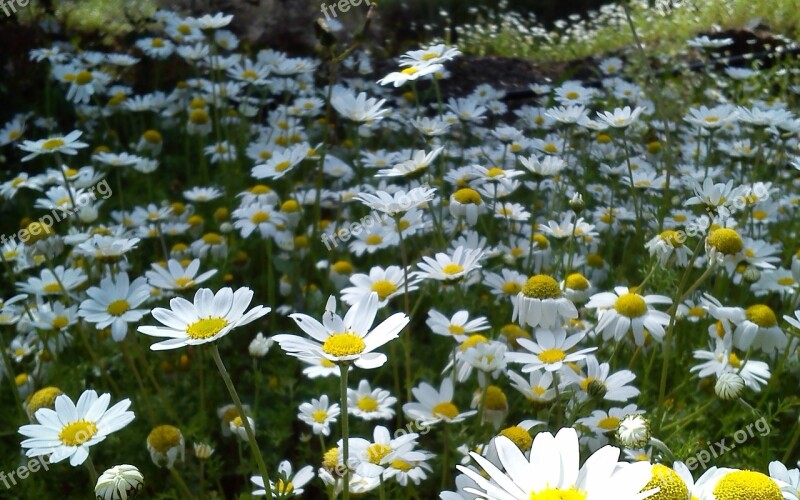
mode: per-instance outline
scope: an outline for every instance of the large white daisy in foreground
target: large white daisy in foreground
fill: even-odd
[[[372,352],[398,336],[399,332],[408,324],[409,318],[403,313],[396,313],[385,320],[375,328],[371,330],[378,308],[379,297],[377,293],[373,292],[359,300],[342,318],[336,314],[336,300],[334,296],[329,296],[322,324],[312,317],[298,313],[290,315],[300,328],[313,338],[312,340],[294,335],[282,334],[273,337],[287,353],[300,358],[326,359],[337,364],[352,363],[359,368],[368,369],[380,367],[388,360],[384,354]]]
[[[208,288],[199,289],[194,296],[194,304],[180,297],[171,299],[170,304],[171,309],[157,308],[152,310],[153,317],[166,326],[139,326],[138,332],[155,337],[165,337],[169,339],[152,345],[151,350],[168,350],[190,345],[198,345],[214,341],[226,335],[234,328],[245,325],[267,314],[271,309],[267,307],[257,306],[244,313],[253,298],[253,291],[248,288],[240,288],[235,292],[227,286],[215,294]]]
[[[563,428],[554,436],[548,432],[539,432],[533,441],[529,460],[511,440],[504,436],[496,438],[495,443],[499,460],[505,471],[500,469],[478,453],[472,451],[471,455],[486,472],[488,479],[472,469],[462,466],[456,467],[478,484],[478,488],[465,488],[466,492],[494,500],[537,500],[541,499],[604,500],[611,498],[615,500],[638,500],[650,497],[658,490],[642,491],[651,478],[651,464],[645,461],[629,464],[618,461],[620,449],[610,446],[605,446],[590,456],[583,466],[579,468],[579,445],[577,433],[573,428]]]
[[[22,448],[27,448],[26,456],[31,457],[49,455],[49,463],[57,463],[69,457],[71,466],[81,465],[88,456],[90,447],[104,440],[106,436],[128,425],[134,418],[134,413],[127,410],[131,403],[129,399],[121,401],[109,409],[110,394],[99,396],[93,389],[83,392],[76,405],[67,395],[59,395],[55,401],[55,409],[41,408],[35,412],[35,420],[39,423],[20,426],[19,433],[27,437],[21,444]]]

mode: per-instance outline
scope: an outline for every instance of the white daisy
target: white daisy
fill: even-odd
[[[403,410],[407,417],[418,422],[424,426],[430,426],[439,422],[450,423],[458,423],[476,414],[476,410],[461,412],[453,402],[454,390],[452,378],[444,378],[438,391],[432,385],[422,382],[419,387],[412,388],[412,392],[417,401],[404,404]]]
[[[78,400],[77,405],[66,395],[62,394],[56,397],[55,409],[41,408],[34,413],[37,424],[20,426],[19,433],[27,437],[21,444],[22,448],[27,449],[26,456],[31,457],[47,455],[50,463],[57,463],[69,457],[71,466],[81,465],[88,457],[90,447],[104,440],[108,435],[125,427],[134,419],[134,413],[127,410],[131,402],[126,398],[108,409],[110,394],[99,395],[93,390],[86,390]]]
[[[564,329],[550,330],[538,328],[535,333],[535,341],[518,337],[517,342],[520,347],[525,349],[529,352],[510,352],[506,354],[507,361],[513,363],[521,363],[525,366],[520,370],[524,373],[535,371],[543,368],[548,371],[555,372],[564,368],[565,364],[579,362],[585,359],[587,354],[597,350],[597,346],[570,352],[584,337],[585,333],[581,332],[568,336]]]
[[[117,342],[124,340],[128,329],[128,323],[138,322],[148,311],[144,309],[136,309],[150,297],[150,289],[145,278],[140,276],[131,283],[127,274],[123,272],[116,275],[104,277],[100,282],[100,287],[90,287],[86,292],[89,297],[80,304],[79,316],[84,317],[87,322],[93,323],[98,330],[111,327],[112,338]]]
[[[651,478],[651,464],[647,462],[628,464],[619,461],[620,449],[609,446],[605,447],[592,454],[579,469],[579,446],[577,432],[571,428],[563,428],[554,436],[548,432],[539,432],[531,444],[529,459],[508,437],[500,436],[495,441],[499,461],[505,472],[477,453],[471,452],[472,456],[487,474],[488,478],[475,471],[460,465],[456,467],[478,484],[478,488],[465,488],[466,492],[488,498],[507,500],[527,500],[541,498],[581,498],[587,500],[597,500],[609,498],[609,493],[613,491],[613,498],[620,500],[641,500],[652,495],[655,490],[642,491]]]
[[[371,389],[369,382],[365,379],[360,381],[357,390],[349,389],[347,391],[349,413],[364,420],[383,419],[391,419],[395,413],[393,406],[398,400],[391,395],[389,391],[379,388]]]
[[[626,287],[614,287],[614,293],[602,292],[592,296],[585,307],[598,309],[598,323],[595,330],[603,333],[604,339],[614,338],[619,341],[632,329],[635,342],[637,346],[643,345],[645,340],[644,332],[645,328],[655,339],[660,340],[665,332],[664,328],[669,322],[669,315],[661,311],[650,309],[652,304],[671,304],[672,300],[668,297],[659,295],[651,295],[643,296],[631,291]]]
[[[246,325],[270,312],[270,308],[259,305],[245,312],[253,297],[253,291],[248,288],[240,288],[235,292],[227,286],[215,294],[209,289],[205,288],[197,290],[193,303],[179,297],[171,299],[170,304],[171,309],[156,308],[151,311],[154,318],[166,326],[139,326],[138,332],[155,337],[165,337],[169,339],[152,345],[151,350],[160,350],[173,349],[189,345],[199,345],[214,341],[226,335],[234,328]]]
[[[327,395],[323,395],[318,399],[312,399],[310,403],[306,401],[299,406],[299,413],[297,416],[300,420],[311,426],[314,434],[326,436],[330,436],[330,426],[336,422],[337,418],[340,414],[340,408],[338,404],[329,404],[329,399]]]
[[[338,364],[352,364],[363,369],[378,368],[388,360],[385,355],[373,351],[399,336],[399,332],[409,323],[409,318],[404,313],[395,313],[376,327],[372,328],[378,309],[378,294],[373,292],[351,307],[343,319],[336,314],[336,300],[334,296],[329,297],[323,317],[323,324],[305,314],[295,313],[290,316],[302,330],[312,337],[313,341],[294,335],[283,334],[274,336],[274,340],[280,344],[281,348],[296,357],[304,357],[323,358]]]

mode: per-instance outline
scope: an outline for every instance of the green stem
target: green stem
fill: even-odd
[[[349,456],[349,431],[348,412],[347,383],[349,368],[349,364],[340,364],[340,398],[342,425],[342,448],[344,469],[343,486],[343,500],[349,500],[350,477]]]
[[[220,356],[218,348],[216,343],[212,343],[210,347],[211,354],[229,393],[236,407],[246,432],[252,453],[256,461],[258,468],[263,480],[267,498],[272,498],[272,493],[268,473],[252,428],[244,411],[242,404],[226,368]]]

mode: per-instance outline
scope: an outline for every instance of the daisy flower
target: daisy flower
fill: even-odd
[[[354,197],[370,208],[392,216],[405,212],[413,208],[429,202],[433,200],[435,195],[436,189],[425,186],[420,186],[407,191],[400,190],[391,194],[385,191],[379,190],[374,193],[361,193]]]
[[[385,426],[376,426],[373,431],[373,442],[360,438],[353,438],[349,439],[350,459],[356,465],[355,470],[356,474],[366,477],[380,477],[395,460],[403,460],[409,462],[421,461],[427,459],[429,455],[414,450],[419,434],[415,433],[403,434],[393,439]]]
[[[425,76],[442,71],[445,67],[441,64],[428,64],[426,65],[416,66],[412,65],[398,72],[392,72],[377,82],[380,85],[384,85],[393,84],[394,87],[400,87],[409,81],[413,81]]]
[[[160,467],[164,466],[168,468],[172,468],[177,460],[183,461],[185,457],[185,440],[181,432],[177,427],[170,425],[159,425],[151,430],[146,439],[146,443],[148,451],[154,464]]]
[[[111,500],[132,498],[143,489],[144,478],[140,471],[135,466],[124,464],[115,466],[103,472],[99,477],[95,486],[95,494],[98,499],[105,500]]]
[[[139,322],[148,311],[144,309],[136,309],[150,297],[150,289],[145,278],[140,276],[131,283],[127,274],[123,272],[113,276],[107,276],[102,279],[99,287],[91,287],[85,293],[90,297],[81,303],[78,315],[86,319],[88,323],[93,323],[98,331],[111,326],[112,338],[117,342],[121,342],[125,338],[128,328],[128,323]]]
[[[404,404],[403,411],[409,419],[414,420],[427,427],[440,422],[451,423],[463,422],[466,418],[477,414],[476,410],[461,412],[453,402],[454,390],[452,378],[444,378],[438,391],[428,383],[422,382],[419,387],[412,388],[412,392],[417,401]]]
[[[748,498],[763,500],[782,500],[786,498],[781,490],[786,484],[756,471],[711,467],[698,481],[696,486],[701,488],[697,500],[724,500],[730,498]]]
[[[313,469],[309,464],[294,473],[291,464],[287,459],[280,463],[278,468],[277,483],[270,480],[271,491],[278,495],[281,498],[290,498],[294,496],[301,496],[304,492],[304,486],[315,477]],[[260,488],[252,492],[253,496],[265,496],[266,492],[263,477],[261,476],[251,476],[251,482]]]
[[[224,194],[219,188],[213,186],[209,187],[194,187],[188,190],[183,191],[183,196],[188,200],[194,202],[204,202],[211,201],[220,197]]]
[[[165,267],[157,263],[151,264],[152,270],[145,272],[149,285],[164,290],[174,290],[181,291],[193,288],[204,282],[217,273],[216,268],[198,275],[200,264],[200,259],[193,259],[185,268],[180,261],[170,258]]]
[[[566,381],[576,384],[581,390],[579,397],[584,400],[590,397],[597,397],[608,401],[623,402],[638,396],[640,392],[637,388],[627,385],[637,378],[634,373],[629,370],[620,370],[610,375],[610,365],[606,363],[599,363],[594,355],[585,357],[586,367],[586,373],[573,371],[563,371]]]
[[[617,108],[612,112],[605,111],[597,113],[598,118],[603,122],[614,128],[625,128],[634,123],[645,109],[644,107],[638,106],[632,110],[629,106],[625,106],[625,108]]]
[[[367,380],[361,380],[357,390],[351,389],[347,389],[348,407],[351,414],[364,420],[383,419],[391,419],[395,413],[393,406],[397,401],[396,397],[391,396],[389,391],[383,389],[377,388],[373,390]]]
[[[578,311],[574,304],[564,296],[558,282],[550,276],[539,274],[528,279],[516,296],[512,296],[513,311],[512,316],[512,321],[518,321],[521,327],[527,326],[549,328],[559,325],[565,319],[578,318]]]
[[[427,279],[432,279],[447,282],[454,282],[462,279],[475,270],[481,268],[480,261],[485,254],[479,249],[472,249],[460,246],[456,248],[451,256],[445,253],[437,253],[434,259],[426,256],[422,256],[423,262],[417,265],[422,270],[415,273],[418,278]]]
[[[529,459],[508,437],[500,436],[494,441],[502,470],[478,453],[472,452],[471,456],[487,474],[488,478],[474,470],[460,465],[456,468],[477,483],[477,488],[465,488],[466,492],[482,497],[509,500],[526,500],[542,498],[581,498],[587,500],[609,499],[609,492],[613,492],[613,498],[621,500],[640,500],[651,496],[656,490],[642,491],[650,479],[651,464],[647,462],[628,464],[619,461],[620,449],[609,446],[605,447],[592,454],[579,469],[579,445],[577,433],[573,428],[563,428],[554,436],[548,432],[539,432],[531,444]]]
[[[253,291],[248,288],[240,288],[235,292],[227,286],[216,293],[207,288],[199,289],[194,296],[194,304],[180,297],[173,298],[170,302],[171,309],[156,308],[151,311],[153,317],[165,326],[139,326],[138,332],[155,337],[165,337],[169,339],[151,345],[151,350],[162,350],[173,349],[189,345],[199,345],[214,341],[226,335],[234,328],[246,325],[267,314],[272,309],[258,305],[245,313],[253,297]]]
[[[42,154],[49,154],[58,153],[66,155],[77,155],[78,149],[82,149],[88,147],[87,143],[78,141],[78,138],[82,135],[81,131],[75,130],[64,136],[54,136],[50,138],[33,141],[26,140],[17,146],[30,154],[22,158],[23,162],[30,160]]]
[[[439,155],[445,148],[439,147],[426,154],[424,150],[416,150],[410,159],[399,163],[388,169],[382,169],[375,173],[375,177],[413,177],[423,172]]]
[[[523,364],[521,371],[526,373],[542,369],[553,372],[561,370],[565,364],[579,362],[585,359],[587,354],[597,350],[597,346],[570,352],[584,337],[586,333],[580,332],[568,336],[564,329],[550,330],[540,328],[535,331],[535,341],[523,338],[517,339],[518,346],[530,352],[510,352],[506,354],[506,361]]]
[[[507,373],[511,382],[511,386],[523,395],[529,402],[537,404],[546,404],[553,400],[556,396],[556,391],[553,385],[554,378],[552,372],[544,370],[539,370],[531,371],[527,379],[511,370],[508,370]]]
[[[358,123],[369,123],[380,120],[391,110],[381,108],[386,101],[385,99],[368,98],[366,92],[361,92],[356,96],[355,92],[340,86],[334,86],[332,93],[330,104],[339,114],[346,118]]]
[[[72,466],[81,465],[88,457],[90,447],[104,440],[108,435],[125,427],[134,419],[134,413],[127,410],[131,402],[126,398],[109,409],[110,395],[106,393],[99,397],[94,390],[87,390],[81,394],[76,405],[67,395],[62,394],[56,397],[55,410],[47,408],[39,408],[35,414],[36,424],[20,426],[19,433],[27,437],[21,444],[22,448],[27,449],[26,456],[31,457],[47,455],[49,463],[57,463],[69,458]]]
[[[652,304],[671,304],[672,300],[668,297],[657,295],[651,295],[643,296],[631,291],[626,287],[614,287],[614,293],[602,292],[592,296],[585,307],[598,310],[598,323],[595,330],[603,333],[604,339],[614,338],[619,341],[626,335],[628,331],[632,330],[636,346],[642,346],[645,341],[644,329],[659,341],[665,333],[664,327],[669,323],[669,315],[661,311],[651,309]]]
[[[29,277],[27,282],[18,282],[17,287],[20,291],[27,294],[40,296],[47,295],[58,295],[75,290],[88,279],[81,269],[66,268],[60,265],[51,270],[49,269],[43,269],[39,277]]]
[[[329,399],[327,395],[323,395],[318,399],[312,399],[310,403],[306,402],[302,403],[299,407],[299,413],[297,416],[300,420],[311,426],[314,434],[326,436],[330,436],[330,426],[336,422],[337,418],[340,414],[340,406],[335,403],[329,406]]]
[[[352,306],[371,293],[377,293],[380,301],[377,307],[382,308],[387,305],[389,299],[418,289],[419,279],[415,277],[410,277],[409,282],[405,283],[405,275],[401,267],[395,266],[390,266],[385,269],[377,266],[370,269],[369,275],[358,273],[351,275],[349,279],[353,286],[341,289],[342,301]]]
[[[363,369],[370,369],[382,366],[388,360],[385,355],[373,351],[399,336],[399,332],[409,323],[409,318],[404,313],[395,313],[376,327],[372,328],[378,309],[378,294],[373,292],[363,298],[348,310],[344,318],[336,314],[336,300],[333,295],[328,298],[322,324],[306,314],[295,313],[290,316],[302,330],[311,336],[313,341],[295,335],[281,334],[273,337],[283,350],[296,357],[304,357],[323,358],[340,365],[352,364]]]
[[[433,308],[428,311],[428,318],[425,323],[435,334],[445,336],[452,336],[462,342],[467,336],[490,328],[487,318],[481,316],[471,320],[469,318],[469,312],[465,310],[457,311],[450,319]]]

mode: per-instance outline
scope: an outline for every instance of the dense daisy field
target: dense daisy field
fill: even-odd
[[[597,59],[594,80],[530,81],[530,98],[514,101],[489,83],[476,86],[469,95],[446,95],[439,86],[463,55],[456,45],[430,43],[404,53],[383,73],[359,36],[348,42],[323,22],[318,26],[319,54],[305,57],[241,43],[224,12],[195,17],[163,10],[133,44],[110,51],[57,42],[31,51],[28,58],[49,75],[40,83],[42,99],[1,123],[3,220],[0,319],[2,342],[0,498],[344,498],[579,500],[797,500],[800,488],[800,401],[797,397],[800,335],[800,118],[796,113],[800,88],[794,64],[729,66],[716,57],[734,42],[722,36],[696,36],[684,49],[700,70],[676,75],[651,70],[642,51]]]

